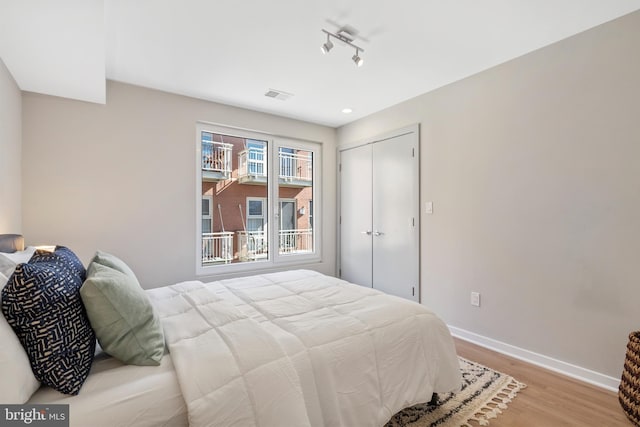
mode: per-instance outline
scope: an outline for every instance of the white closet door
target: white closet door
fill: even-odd
[[[370,145],[367,145],[341,151],[341,191],[340,195],[341,211],[341,237],[340,241],[341,265],[341,278],[350,282],[369,287],[372,286],[372,179],[372,150]]]
[[[417,301],[419,300],[419,231],[418,226],[419,200],[419,184],[417,138],[416,133],[409,133],[372,144],[373,150],[373,201],[372,205],[373,243],[372,257],[373,261],[373,288],[398,296]]]

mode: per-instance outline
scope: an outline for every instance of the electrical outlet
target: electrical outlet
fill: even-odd
[[[471,292],[471,297],[470,299],[471,305],[478,307],[480,307],[480,293],[478,292]]]

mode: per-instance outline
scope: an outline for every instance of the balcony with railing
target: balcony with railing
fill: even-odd
[[[217,232],[213,233],[202,233],[202,264],[217,264],[222,263],[226,264],[232,262],[234,257],[233,248],[233,232]]]
[[[308,187],[312,185],[312,154],[307,154],[284,152],[279,153],[278,177],[280,186],[291,187]],[[250,184],[265,185],[267,182],[267,173],[266,152],[265,148],[250,147],[238,153],[238,179],[241,184]]]
[[[238,235],[237,244],[238,257],[240,261],[253,261],[266,258],[268,254],[268,248],[266,235],[264,231],[238,231],[237,234]]]
[[[203,181],[215,182],[228,179],[231,177],[232,167],[232,144],[218,142],[202,141],[201,145],[202,155],[202,177]]]
[[[313,174],[312,173],[312,156],[310,153],[280,152],[279,155],[279,182],[280,186],[297,187],[307,187],[312,185]]]
[[[253,261],[266,258],[268,254],[267,237],[264,231],[238,231],[237,248],[240,261]],[[313,234],[312,229],[294,229],[292,230],[279,230],[279,253],[284,254],[313,252]]]
[[[280,230],[279,235],[279,250],[281,254],[288,253],[296,253],[313,252],[313,236],[312,229],[293,229],[291,230]]]

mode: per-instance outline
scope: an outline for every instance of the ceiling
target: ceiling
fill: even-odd
[[[22,90],[99,103],[107,101],[105,79],[118,81],[336,127],[496,65],[628,13],[640,9],[639,0],[321,0],[214,0],[0,0],[0,56]],[[319,48],[327,39],[322,29],[334,32],[346,26],[358,30],[354,43],[363,48],[364,65],[358,69],[351,59],[355,50],[339,43],[325,56]],[[270,88],[294,94],[286,101],[263,96]],[[347,107],[354,110],[350,115],[341,112]]]

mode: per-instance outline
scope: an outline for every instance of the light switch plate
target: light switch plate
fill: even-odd
[[[433,214],[433,202],[430,201],[425,203],[425,213],[428,214]]]

